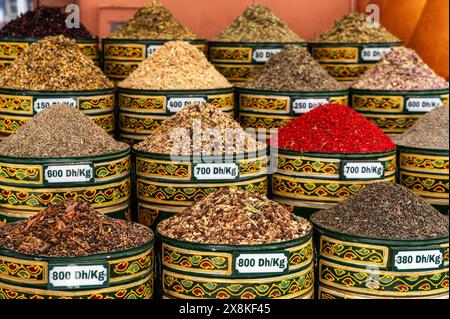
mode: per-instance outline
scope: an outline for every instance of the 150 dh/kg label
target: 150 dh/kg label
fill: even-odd
[[[297,114],[301,114],[306,113],[315,108],[321,105],[326,104],[329,102],[327,98],[319,99],[306,99],[296,98],[292,103],[292,111]]]
[[[443,253],[438,249],[434,250],[412,251],[400,251],[394,254],[394,265],[395,269],[400,270],[408,270],[431,269],[440,269],[443,265]]]
[[[108,274],[108,267],[104,264],[98,264],[96,265],[63,265],[59,266],[57,265],[49,266],[49,272],[48,283],[50,289],[76,289],[89,287],[90,288],[97,288],[106,287],[109,285]]]
[[[38,113],[53,105],[60,104],[65,104],[70,106],[74,108],[78,108],[77,100],[76,98],[72,98],[68,97],[70,98],[37,98],[34,102],[34,109],[35,113]]]
[[[256,62],[266,62],[275,54],[280,52],[281,50],[281,48],[277,48],[275,49],[258,49],[254,50],[253,55],[253,60]]]
[[[87,164],[61,165],[44,165],[44,178],[46,182],[50,184],[69,183],[83,183],[90,182],[94,180],[94,172],[93,163]]]
[[[357,161],[341,161],[341,176],[343,180],[361,180],[376,179],[380,179],[384,178],[385,170],[384,166],[382,162],[375,161],[371,162]]]
[[[199,164],[196,164],[193,169],[193,173],[194,177],[198,180],[237,180],[239,177],[239,167],[234,163],[203,163]]]
[[[167,108],[170,112],[175,113],[179,111],[182,108],[187,105],[195,103],[203,103],[208,101],[205,97],[169,97],[167,100]]]
[[[407,111],[412,112],[420,112],[420,113],[433,111],[433,109],[441,105],[442,105],[442,100],[439,98],[408,98],[406,101],[406,107]]]
[[[260,273],[269,274],[274,274],[287,273],[289,264],[288,263],[288,253],[284,252],[280,252],[272,253],[269,252],[265,253],[236,253],[234,261],[235,269],[238,274],[262,274]]]

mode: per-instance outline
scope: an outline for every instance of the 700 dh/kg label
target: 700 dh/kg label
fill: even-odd
[[[341,175],[343,180],[351,180],[380,179],[384,178],[385,173],[385,169],[383,163],[378,161],[370,162],[363,162],[341,161]]]
[[[198,180],[236,180],[239,176],[239,167],[234,163],[202,163],[194,165],[193,171],[194,177]]]

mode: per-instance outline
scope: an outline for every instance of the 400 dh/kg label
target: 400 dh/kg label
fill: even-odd
[[[394,268],[398,270],[412,270],[435,269],[439,269],[443,267],[444,261],[443,252],[438,249],[433,250],[409,251],[397,251],[394,255],[393,259],[394,263]]]
[[[244,274],[248,275],[253,274],[283,274],[288,272],[289,264],[288,260],[289,256],[287,252],[263,252],[259,253],[236,253],[234,260],[234,268],[237,274]]]
[[[106,264],[80,265],[53,265],[49,266],[48,281],[49,288],[59,290],[63,289],[66,290],[70,290],[82,288],[98,288],[107,287],[109,284],[108,268]]]
[[[91,163],[84,164],[57,165],[44,165],[44,179],[47,183],[51,184],[72,183],[81,183],[92,182],[94,179],[94,165]]]
[[[167,100],[167,108],[171,113],[175,113],[179,111],[182,108],[187,105],[195,103],[202,103],[207,102],[207,97],[168,97]]]
[[[196,180],[208,181],[209,180],[226,180],[233,181],[238,180],[240,174],[239,168],[236,163],[201,163],[193,165],[193,175]]]
[[[385,175],[385,169],[383,163],[378,161],[341,161],[340,172],[342,180],[370,180],[383,179]]]

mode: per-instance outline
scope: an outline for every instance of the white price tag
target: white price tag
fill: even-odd
[[[435,108],[443,104],[440,98],[408,98],[406,102],[406,109],[410,112],[429,112],[433,110]]]
[[[394,265],[396,269],[401,270],[428,269],[435,269],[440,268],[443,262],[443,255],[441,251],[437,250],[426,250],[422,251],[402,251],[395,254],[394,259]]]
[[[147,52],[147,57],[154,53],[156,51],[160,48],[161,48],[162,45],[149,45],[146,50]]]
[[[202,97],[172,97],[168,99],[167,103],[167,107],[169,111],[174,113],[177,112],[183,107],[190,104],[197,103],[202,103],[206,102],[206,99]]]
[[[379,61],[385,54],[389,53],[392,49],[393,48],[364,48],[361,53],[361,56],[362,60],[367,61]]]
[[[93,165],[87,164],[82,164],[78,165],[49,165],[44,168],[44,177],[47,182],[50,183],[84,182],[88,182],[92,180],[94,176]]]
[[[292,104],[292,108],[294,113],[299,114],[306,113],[311,110],[318,106],[329,103],[328,99],[295,99]]]
[[[344,161],[342,165],[342,175],[345,180],[350,180],[373,179],[380,179],[384,177],[385,170],[383,164],[380,162],[346,162]]]
[[[239,176],[239,167],[234,163],[203,163],[201,164],[196,164],[194,167],[194,177],[198,180],[236,180]]]
[[[271,253],[251,254],[245,253],[243,254],[239,254],[235,261],[235,268],[238,273],[244,274],[248,274],[252,273],[256,274],[261,273],[282,273],[288,270],[288,259],[285,253]]]
[[[52,288],[72,288],[74,289],[87,286],[92,287],[105,287],[108,283],[108,269],[103,265],[69,265],[65,266],[53,266],[49,271],[49,279],[48,281]]]
[[[253,55],[253,57],[254,61],[259,62],[267,62],[270,58],[272,56],[275,54],[279,53],[281,50],[281,48],[277,48],[279,49],[258,49],[254,50]]]
[[[77,108],[77,99],[75,98],[39,98],[34,101],[34,110],[37,114],[38,113],[53,105],[58,104],[65,104],[70,106],[74,108]]]

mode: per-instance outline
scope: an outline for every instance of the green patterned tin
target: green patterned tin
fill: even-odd
[[[317,298],[327,300],[350,299],[380,299],[380,297],[375,295],[365,295],[361,293],[356,293],[350,292],[343,290],[331,288],[324,285],[319,284],[318,290],[318,294]],[[406,297],[389,297],[389,299],[449,299],[449,294],[447,291],[446,293],[440,294],[433,296],[428,296]]]
[[[391,135],[400,134],[404,132],[409,128],[426,113],[441,105],[449,103],[449,89],[439,90],[409,91],[371,90],[364,90],[351,88],[349,93],[350,99],[350,106],[381,128],[385,133]]]
[[[312,56],[326,69],[331,76],[340,81],[353,81],[357,79],[381,59],[383,55],[390,51],[394,48],[403,46],[403,42],[379,43],[326,43],[310,42],[308,46]]]
[[[207,102],[216,108],[226,113],[234,114],[234,88],[229,88],[206,90],[166,90],[157,91],[130,89],[118,87],[119,122],[120,134],[120,138],[124,140],[135,141],[140,141],[144,139],[153,131],[160,126],[161,122],[177,112],[183,107],[189,104],[197,102]]]
[[[349,298],[441,298],[449,293],[449,237],[423,240],[387,240],[367,238],[330,231],[314,224],[318,257],[318,266],[319,296],[330,298],[329,294]]]
[[[153,295],[154,279],[154,240],[138,247],[115,252],[95,254],[85,256],[67,257],[34,256],[0,248],[0,299],[151,299]]]
[[[31,120],[34,115],[54,104],[63,103],[76,108],[89,117],[97,124],[110,134],[114,134],[115,126],[115,100],[114,89],[107,89],[83,91],[54,91],[20,90],[0,88],[0,139],[13,133],[25,124]]]
[[[87,202],[95,208],[107,214],[111,214],[117,217],[130,218],[129,205],[131,193],[131,183],[130,178],[131,170],[130,147],[123,151],[110,154],[89,157],[67,158],[24,158],[0,156],[0,221],[7,222],[27,218],[51,204],[69,197],[75,197]]]
[[[106,76],[112,80],[119,81],[125,79],[133,71],[149,56],[158,49],[165,43],[172,40],[147,40],[125,39],[110,39],[106,38],[102,39],[103,57],[103,69]],[[188,42],[196,47],[206,55],[208,50],[206,40],[186,40]]]
[[[398,161],[399,165],[398,182],[407,187],[418,195],[423,197],[432,205],[442,212],[448,213],[449,201],[449,150],[432,150],[398,146]]]
[[[158,237],[162,244],[161,250],[162,272],[162,285],[163,293],[166,298],[187,299],[292,299],[296,298],[303,299],[312,298],[314,287],[314,252],[311,232],[305,237],[286,242],[261,245],[214,245],[185,242],[169,238],[158,233]]]
[[[272,192],[274,200],[284,205],[295,214],[308,218],[315,211],[329,208],[365,188],[373,182],[395,182],[396,166],[396,151],[380,153],[346,154],[336,153],[301,153],[293,151],[278,149],[278,161],[277,170],[272,177]]]
[[[284,43],[266,42],[225,42],[211,41],[209,44],[209,58],[219,72],[220,72],[231,82],[244,82],[254,78],[273,54],[279,53],[285,45],[294,45],[306,47],[307,43],[305,42],[289,42]]]

